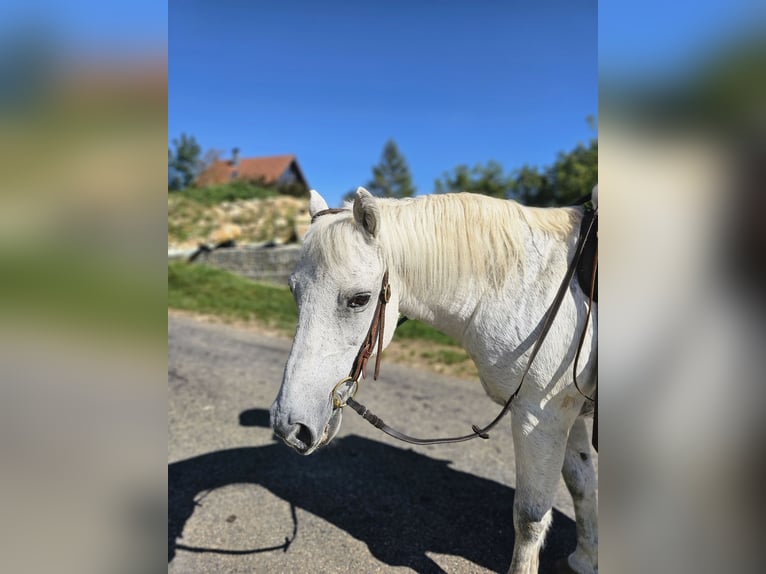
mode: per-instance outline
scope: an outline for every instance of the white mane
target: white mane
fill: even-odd
[[[438,293],[470,284],[485,290],[501,289],[508,280],[519,277],[525,270],[525,247],[530,231],[565,238],[579,222],[579,211],[575,209],[550,209],[525,207],[513,201],[496,199],[477,194],[458,193],[429,195],[411,199],[378,199],[381,220],[378,241],[389,268],[396,269],[406,284],[424,286]],[[361,232],[350,211],[334,217],[321,217],[311,226],[317,228],[305,239],[311,257],[319,257],[332,266],[347,263]]]

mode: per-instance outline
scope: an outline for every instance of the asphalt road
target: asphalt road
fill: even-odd
[[[450,445],[415,447],[391,439],[348,410],[334,443],[308,457],[301,457],[273,438],[267,413],[278,389],[291,342],[243,329],[172,315],[168,317],[169,442],[168,572],[179,574],[269,572],[448,572],[452,573],[505,572],[510,562],[513,540],[514,456],[508,421],[489,440]],[[472,423],[484,424],[496,415],[498,408],[487,398],[478,382],[435,375],[384,362],[379,382],[364,382],[357,398],[392,425],[419,436],[465,435]],[[572,502],[560,480],[551,529],[541,559],[541,572],[550,571],[554,562],[569,554],[575,545]]]

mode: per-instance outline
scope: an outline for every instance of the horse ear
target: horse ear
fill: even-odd
[[[376,236],[379,229],[379,223],[380,217],[379,208],[376,200],[364,187],[359,187],[356,192],[356,197],[353,204],[353,213],[355,221],[368,233],[372,236]]]
[[[310,190],[309,211],[310,216],[312,217],[321,211],[328,209],[328,205],[326,201],[315,189]]]

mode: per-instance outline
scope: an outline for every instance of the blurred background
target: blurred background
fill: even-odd
[[[762,2],[697,3],[693,6],[649,2],[637,7],[599,4],[599,118],[601,206],[606,209],[600,230],[604,262],[601,278],[604,293],[600,344],[602,388],[602,451],[600,461],[601,562],[605,571],[740,572],[757,571],[757,534],[761,529],[761,497],[763,416],[764,280],[764,189],[766,110],[766,48]]]
[[[134,572],[156,570],[162,563],[165,523],[166,269],[162,246],[166,226],[164,193],[167,107],[167,12],[165,4],[141,0],[124,5],[87,1],[34,0],[0,5],[0,237],[0,444],[3,521],[0,527],[0,569],[9,572]]]
[[[58,572],[145,571],[163,567],[166,484],[166,317],[169,271],[164,246],[182,252],[229,239],[286,242],[299,233],[300,210],[285,217],[285,238],[247,225],[253,215],[209,211],[224,202],[302,197],[301,177],[336,205],[359,184],[381,195],[408,195],[464,189],[546,205],[569,201],[590,187],[596,160],[603,208],[602,335],[600,450],[601,561],[604,572],[756,571],[761,516],[764,280],[763,170],[766,151],[766,52],[763,3],[743,1],[681,5],[645,1],[639,8],[604,2],[485,3],[465,17],[460,4],[389,3],[350,10],[329,2],[318,15],[312,3],[290,5],[289,13],[277,3],[209,2],[132,3],[124,6],[43,0],[4,4],[0,9],[0,225],[1,377],[0,398],[3,521],[0,554],[3,571]],[[232,176],[236,161],[289,155],[288,181]],[[198,177],[223,169],[229,182],[198,185]]]

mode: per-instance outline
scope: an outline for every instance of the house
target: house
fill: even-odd
[[[307,193],[309,186],[294,155],[284,155],[261,157],[240,158],[238,148],[233,148],[231,160],[217,160],[203,170],[197,178],[196,182],[199,187],[224,184],[233,181],[254,181],[269,185],[303,187]]]

